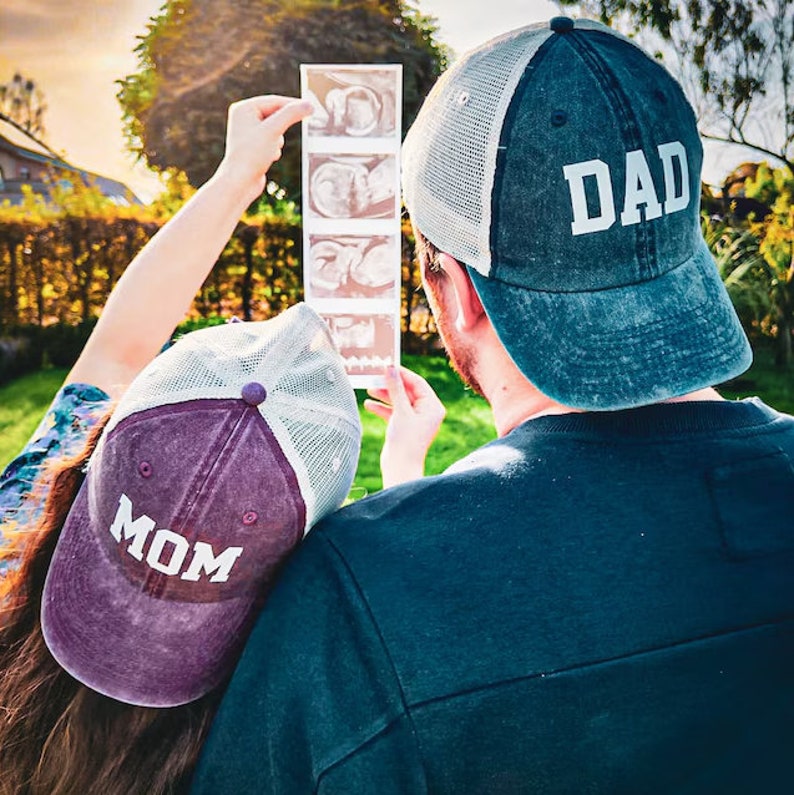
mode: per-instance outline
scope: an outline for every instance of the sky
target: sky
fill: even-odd
[[[145,32],[146,21],[160,8],[159,0],[3,0],[0,4],[0,82],[8,82],[17,70],[37,83],[44,93],[47,109],[45,114],[46,142],[74,165],[123,181],[145,199],[157,192],[157,183],[142,166],[135,168],[133,157],[125,152],[120,109],[115,96],[117,90],[114,81],[136,70],[136,60],[132,51],[136,43],[136,36]]]
[[[159,181],[125,150],[115,81],[137,70],[133,50],[150,17],[158,13],[162,0],[4,0],[0,4],[0,82],[7,83],[16,71],[40,84],[48,107],[45,116],[46,142],[74,165],[119,180],[130,186],[145,201],[158,193]],[[546,0],[420,0],[414,4],[439,22],[439,38],[459,54],[500,33],[559,14],[555,3]],[[704,178],[715,182],[741,160],[741,156],[708,146]]]

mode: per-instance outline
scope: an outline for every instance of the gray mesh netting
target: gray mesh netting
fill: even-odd
[[[491,199],[498,146],[505,116],[517,85],[528,63],[551,32],[547,24],[529,26],[506,34],[467,54],[443,75],[435,85],[406,137],[402,152],[404,201],[414,223],[436,246],[487,276],[490,268],[489,244],[491,219]]]

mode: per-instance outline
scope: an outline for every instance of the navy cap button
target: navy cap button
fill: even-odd
[[[549,25],[551,30],[557,33],[563,34],[569,32],[574,29],[574,20],[566,16],[557,16],[550,20]]]
[[[551,124],[556,127],[560,127],[565,125],[567,123],[568,117],[565,111],[561,110],[554,110],[551,115]]]

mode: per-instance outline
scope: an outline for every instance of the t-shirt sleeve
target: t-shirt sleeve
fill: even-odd
[[[58,459],[73,456],[82,449],[92,428],[109,409],[112,400],[104,391],[94,386],[73,383],[60,388],[39,425],[23,449],[5,468],[0,475],[0,547],[4,546],[17,528],[29,528],[38,521],[46,498],[46,490],[40,486],[40,478],[46,465]],[[0,577],[7,566],[8,560],[0,557]]]
[[[383,795],[424,792],[426,787],[410,721],[395,672],[377,628],[354,581],[334,545],[317,530],[309,535],[288,563],[263,608],[219,708],[196,771],[191,792],[195,795],[238,795],[242,793],[335,793],[377,792]]]

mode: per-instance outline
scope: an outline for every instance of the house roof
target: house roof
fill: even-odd
[[[20,157],[53,165],[54,167],[79,174],[82,179],[97,186],[103,195],[120,204],[140,204],[141,202],[131,189],[121,182],[77,167],[69,163],[42,142],[0,114],[0,148],[12,151]],[[21,181],[6,179],[4,187],[0,187],[0,199],[9,200],[14,205],[22,202]],[[34,183],[34,188],[39,191],[39,183]]]
[[[39,156],[35,159],[45,159],[49,161],[56,160],[60,160],[59,156],[45,144],[34,137],[1,115],[0,116],[0,139],[4,139],[11,144],[14,149],[19,150],[21,154],[31,154]]]

